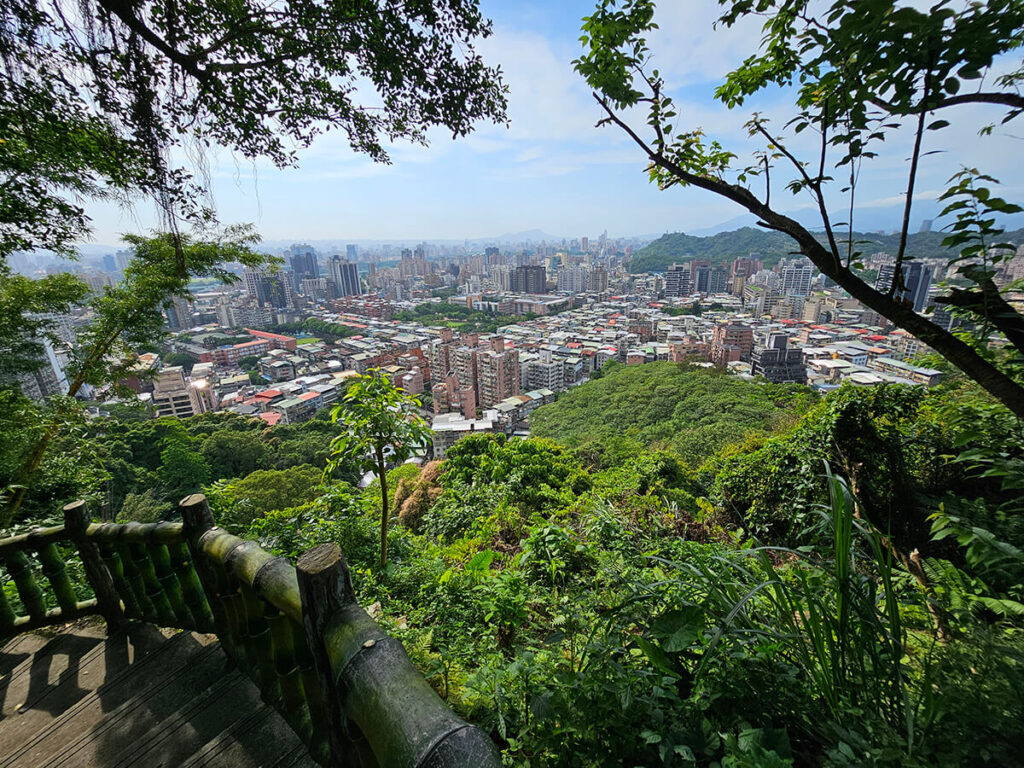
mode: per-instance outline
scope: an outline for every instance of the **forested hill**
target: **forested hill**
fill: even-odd
[[[531,429],[534,436],[550,438],[568,447],[583,447],[627,454],[653,447],[671,447],[695,467],[725,445],[742,442],[751,433],[768,434],[790,424],[817,400],[816,395],[805,387],[746,381],[715,370],[665,362],[636,366],[609,365],[603,376],[562,395],[556,402],[538,409],[531,418]]]
[[[791,253],[795,247],[793,240],[784,234],[746,227],[733,231],[720,233],[709,237],[699,237],[678,233],[664,235],[637,252],[627,265],[631,273],[664,271],[674,263],[694,258],[709,259],[715,264],[725,264],[738,257],[745,257],[755,252],[770,267]],[[940,245],[946,233],[931,231],[911,234],[908,239],[907,254],[917,258],[951,255],[950,251]],[[898,246],[898,236],[874,233],[855,233],[856,248],[867,255],[883,251],[895,253]],[[1024,243],[1024,228],[1004,233],[1000,239],[1005,242]],[[824,241],[824,234],[819,236]]]

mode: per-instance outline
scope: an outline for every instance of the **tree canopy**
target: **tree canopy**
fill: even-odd
[[[172,223],[176,215],[202,216],[204,179],[169,159],[217,145],[249,158],[265,157],[282,167],[294,161],[296,151],[327,130],[342,130],[354,150],[386,163],[388,142],[401,139],[424,143],[435,126],[462,137],[481,119],[504,120],[505,92],[499,69],[486,66],[475,46],[492,31],[476,0],[434,1],[398,4],[376,0],[325,3],[303,0],[282,5],[252,0],[231,3],[161,0],[127,3],[120,0],[11,0],[0,7],[0,135],[0,254],[42,247],[65,252],[89,227],[82,200],[109,196],[127,203],[140,194],[152,194]]]
[[[654,444],[670,446],[695,466],[724,446],[741,442],[751,434],[768,434],[813,404],[817,397],[806,387],[750,382],[719,372],[676,363],[659,362],[637,366],[609,365],[600,379],[565,393],[554,403],[540,408],[531,415],[531,434],[553,439],[565,445],[592,452],[601,447],[614,453],[621,442],[642,450]]]

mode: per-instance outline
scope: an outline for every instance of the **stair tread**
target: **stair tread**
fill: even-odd
[[[124,699],[131,698],[159,680],[152,671],[184,663],[194,644],[185,634],[158,630],[148,625],[138,625],[116,633],[109,638],[82,637],[75,641],[48,645],[34,655],[28,672],[13,679],[6,700],[0,727],[0,755],[4,755],[31,735],[57,726],[59,720],[71,717],[80,709],[87,709],[94,700],[100,700],[105,710],[113,709]]]
[[[0,729],[0,768],[59,766],[63,768],[149,768],[188,766],[195,768],[248,768],[258,766],[312,766],[301,759],[308,754],[280,716],[261,701],[257,688],[240,672],[226,670],[226,661],[214,636],[173,632],[137,624],[106,639],[87,634],[77,639],[63,635],[46,642],[31,641],[3,647],[4,654],[19,655],[30,647],[37,651],[31,659],[16,661],[10,674],[0,678],[0,694],[4,679],[9,682]],[[64,659],[60,674],[54,675],[58,658]]]

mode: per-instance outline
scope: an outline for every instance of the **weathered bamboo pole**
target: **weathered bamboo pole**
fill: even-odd
[[[113,577],[102,559],[97,545],[88,538],[87,533],[90,521],[86,503],[82,499],[66,505],[63,509],[65,528],[76,545],[83,564],[86,577],[95,596],[98,607],[108,626],[108,632],[117,629],[125,622],[121,600],[115,587]]]
[[[200,540],[216,527],[205,496],[201,494],[191,494],[180,501],[178,507],[190,556],[212,617],[213,629],[230,659],[236,660],[239,652],[236,648],[229,628],[229,624],[221,598],[216,575],[207,558],[203,555]]]
[[[331,713],[333,730],[343,735],[347,720],[354,724],[368,743],[380,768],[450,768],[454,766],[497,768],[502,764],[493,742],[479,729],[464,722],[448,708],[408,658],[401,643],[387,636],[356,602],[345,558],[337,544],[324,544],[301,555],[297,567],[306,631]],[[332,744],[341,764],[344,745],[337,736]]]

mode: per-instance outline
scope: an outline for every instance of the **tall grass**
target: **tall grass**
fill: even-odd
[[[920,616],[926,598],[904,585],[880,533],[856,517],[854,499],[845,480],[826,469],[831,503],[823,510],[817,531],[828,545],[812,548],[753,547],[706,561],[667,564],[677,569],[677,594],[702,609],[709,629],[694,675],[697,682],[721,656],[766,647],[778,658],[797,668],[817,711],[804,725],[810,734],[831,743],[848,738],[851,721],[887,731],[886,740],[912,752],[916,736],[917,691],[921,691],[922,669],[912,670],[907,650],[908,634],[902,612],[909,608]]]

